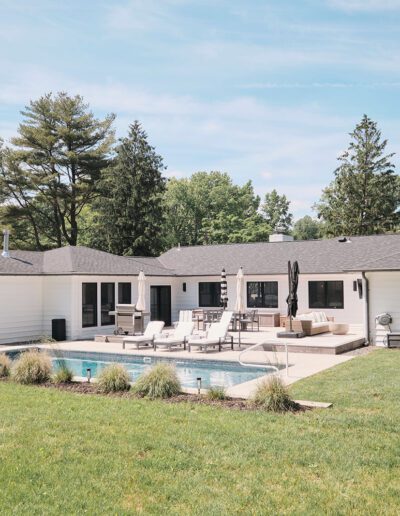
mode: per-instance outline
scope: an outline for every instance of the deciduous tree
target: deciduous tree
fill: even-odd
[[[292,223],[293,216],[289,211],[290,202],[285,195],[279,195],[277,191],[274,188],[271,192],[266,194],[262,208],[263,213],[266,221],[274,233],[279,230],[286,232],[290,230]]]

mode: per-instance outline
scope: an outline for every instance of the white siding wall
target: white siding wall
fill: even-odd
[[[327,315],[335,317],[335,321],[350,323],[356,325],[362,325],[364,320],[364,299],[359,299],[358,292],[353,292],[353,280],[361,278],[361,274],[340,274],[318,275],[300,275],[298,292],[299,306],[299,313],[310,311],[308,296],[308,281],[331,280],[343,280],[344,284],[344,309],[324,309]],[[199,282],[205,282],[220,281],[219,276],[194,277],[178,278],[177,283],[178,287],[176,297],[176,311],[187,309],[195,308],[199,306]],[[287,312],[286,298],[288,294],[288,280],[286,275],[256,276],[245,276],[245,284],[249,281],[278,281],[278,307],[269,309],[260,309],[260,311],[278,311],[283,315]],[[228,290],[228,309],[233,309],[236,297],[236,276],[227,276]],[[183,292],[182,283],[186,281],[186,292]],[[247,296],[245,292],[245,302],[247,302]]]
[[[392,330],[400,331],[400,271],[392,271],[390,272],[369,272],[365,274],[369,281],[369,309],[370,331],[370,339],[375,343],[375,319],[376,315],[386,312],[390,313],[394,321],[391,326]]]
[[[66,318],[67,339],[80,339],[91,338],[100,333],[112,333],[115,326],[100,326],[100,283],[105,282],[119,282],[132,282],[132,302],[136,302],[138,293],[137,288],[137,276],[49,276],[45,277],[33,276],[28,277],[2,276],[0,280],[0,343],[29,341],[43,335],[51,335],[51,318]],[[299,312],[308,311],[308,280],[344,280],[344,309],[325,310],[328,315],[334,316],[336,321],[362,325],[364,320],[364,299],[360,300],[357,292],[353,292],[353,280],[362,277],[358,274],[333,274],[329,275],[301,275],[299,283]],[[172,322],[178,319],[179,310],[195,308],[199,306],[198,285],[200,281],[220,281],[219,276],[185,277],[179,278],[147,277],[146,296],[147,311],[150,311],[150,285],[171,285]],[[399,299],[400,285],[400,273],[377,273],[371,280],[371,321],[376,314],[387,310],[395,317],[395,326],[400,327]],[[96,282],[98,290],[98,327],[82,328],[82,282]],[[278,281],[278,290],[279,304],[278,308],[264,311],[278,311],[282,314],[286,314],[287,275],[279,276],[246,276],[244,281]],[[228,308],[233,309],[236,293],[236,276],[227,276],[229,301]],[[183,291],[183,283],[186,283],[186,292]]]
[[[117,296],[118,292],[117,287],[118,282],[132,282],[132,302],[136,303],[138,295],[138,289],[137,276],[74,276],[72,279],[72,298],[73,300],[71,314],[71,333],[69,338],[74,339],[88,339],[92,338],[97,334],[112,334],[115,328],[114,325],[101,326],[101,282],[114,282],[116,290],[116,302],[118,302]],[[96,327],[82,328],[82,284],[87,282],[92,283],[97,283],[97,293],[98,305],[97,318],[98,324]],[[161,277],[147,277],[146,288],[146,311],[150,311],[150,289],[151,285],[171,285],[171,294],[172,320],[175,320],[177,316],[176,305],[176,297],[175,278]]]
[[[0,343],[4,343],[25,342],[34,340],[43,335],[43,314],[42,310],[43,288],[43,278],[39,276],[2,276],[0,279]]]
[[[46,335],[51,336],[52,332],[52,319],[66,319],[66,329],[67,339],[71,339],[71,316],[73,300],[72,297],[72,290],[73,276],[47,276],[43,277],[43,334]]]

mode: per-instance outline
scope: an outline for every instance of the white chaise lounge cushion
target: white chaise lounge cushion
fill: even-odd
[[[184,342],[186,338],[190,336],[194,329],[194,322],[179,322],[177,326],[171,334],[167,336],[161,336],[156,338],[155,341],[156,344],[164,344],[177,343]]]
[[[156,335],[160,334],[163,328],[165,323],[162,321],[150,321],[147,325],[143,335],[133,336],[128,336],[123,338],[123,342],[142,342],[151,341]]]
[[[232,311],[224,311],[219,322],[220,323],[226,325],[228,329],[230,323],[232,319],[233,313]]]
[[[217,343],[222,342],[226,339],[227,331],[227,325],[223,323],[219,322],[220,323],[212,323],[209,328],[207,332],[205,337],[201,338],[202,337],[193,337],[189,339],[188,343],[193,345],[219,344]]]

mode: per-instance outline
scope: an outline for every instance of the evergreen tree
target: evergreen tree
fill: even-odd
[[[96,119],[80,96],[70,97],[65,93],[54,95],[48,94],[30,103],[22,113],[25,119],[18,128],[19,136],[11,140],[14,147],[2,150],[2,159],[0,169],[1,189],[8,202],[5,207],[4,219],[10,222],[12,230],[15,220],[16,232],[23,239],[24,226],[27,231],[26,240],[32,239],[32,247],[39,249],[77,244],[79,231],[78,220],[81,211],[93,198],[95,191],[95,185],[102,169],[106,166],[113,139],[112,123],[115,118],[112,114],[101,121]]]
[[[99,188],[100,195],[94,204],[95,211],[94,224],[95,231],[92,231],[91,245],[119,255],[131,255],[152,256],[157,255],[162,249],[163,242],[162,237],[164,214],[163,196],[165,191],[165,180],[162,174],[164,169],[162,157],[157,154],[154,149],[148,142],[147,135],[136,120],[130,127],[128,137],[121,139],[116,149],[116,156],[111,165],[103,173]]]
[[[266,221],[274,233],[279,230],[287,232],[289,231],[292,224],[293,215],[289,211],[290,201],[288,201],[285,195],[279,195],[274,188],[271,192],[266,194],[264,202],[262,206],[262,211],[266,220]]]
[[[338,159],[340,164],[335,173],[335,177],[331,184],[324,190],[320,201],[316,206],[320,218],[324,221],[326,233],[333,236],[343,235],[366,235],[380,233],[395,229],[399,221],[399,211],[400,195],[399,180],[394,171],[394,166],[391,161],[393,154],[385,154],[387,140],[382,140],[376,123],[365,115],[350,135],[351,139],[349,147]]]

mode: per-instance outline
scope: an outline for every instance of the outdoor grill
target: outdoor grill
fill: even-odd
[[[117,304],[115,310],[115,325],[116,327],[114,333],[117,335],[133,335],[136,333],[141,333],[143,330],[143,322],[142,313],[136,311],[136,305],[130,304]]]

